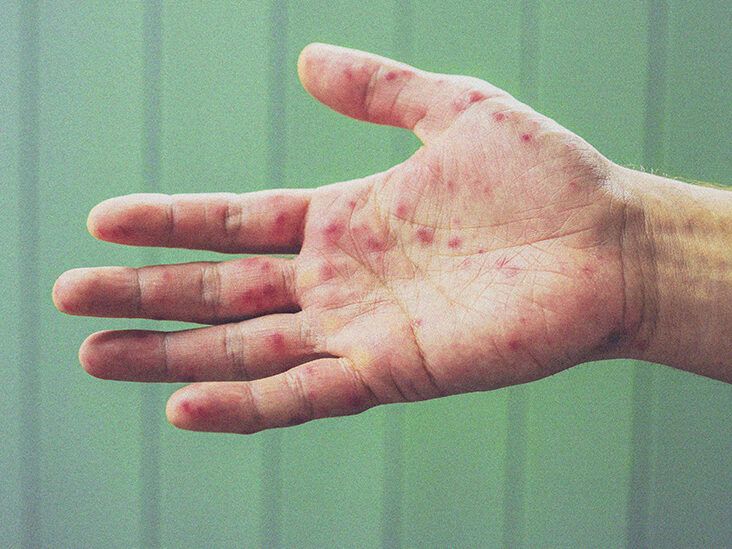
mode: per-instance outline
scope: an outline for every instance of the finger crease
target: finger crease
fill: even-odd
[[[248,381],[252,379],[246,367],[243,359],[243,355],[241,342],[242,342],[241,334],[237,325],[226,325],[224,328],[224,351],[233,374],[234,378],[238,380]],[[236,329],[236,334],[231,333]]]

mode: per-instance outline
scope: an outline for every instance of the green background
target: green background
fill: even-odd
[[[0,5],[0,278],[2,282],[0,416],[0,547],[74,547],[300,547],[593,546],[732,547],[732,386],[660,366],[619,361],[588,364],[526,386],[372,410],[361,415],[245,437],[181,432],[164,422],[164,401],[174,387],[97,381],[77,366],[76,350],[87,333],[104,328],[151,327],[149,322],[64,317],[51,306],[50,288],[61,271],[80,266],[184,261],[212,256],[197,252],[127,249],[93,240],[84,229],[91,206],[111,196],[135,192],[243,191],[279,186],[313,186],[381,171],[410,154],[417,142],[402,131],[355,122],[331,112],[309,98],[297,81],[294,61],[305,43],[323,41],[369,50],[436,71],[470,74],[491,81],[580,134],[617,162],[695,179],[728,183],[731,171],[732,4],[727,1],[412,1],[90,2],[1,0]]]

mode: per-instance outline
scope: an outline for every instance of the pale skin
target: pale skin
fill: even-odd
[[[529,382],[591,360],[626,357],[658,362],[732,383],[732,192],[681,183],[617,166],[577,136],[488,83],[472,78],[428,73],[372,54],[315,43],[304,50],[297,65],[302,84],[317,99],[347,116],[413,130],[424,144],[412,157],[382,174],[308,190],[276,190],[243,194],[133,195],[111,199],[92,209],[87,225],[96,238],[122,244],[189,248],[258,255],[229,261],[134,268],[116,267],[76,269],[61,275],[54,288],[54,302],[61,311],[78,315],[179,320],[211,325],[184,331],[105,331],[91,335],[80,348],[80,362],[89,373],[100,378],[149,382],[192,382],[169,398],[166,415],[175,426],[193,430],[250,433],[326,417],[358,413],[379,404],[426,399]]]

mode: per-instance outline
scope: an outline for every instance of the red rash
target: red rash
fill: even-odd
[[[396,72],[394,71],[390,71],[386,73],[384,77],[387,81],[390,81],[394,80],[397,76]]]
[[[509,339],[508,344],[509,349],[513,351],[517,351],[520,347],[520,343],[517,338],[513,338]]]
[[[399,204],[397,207],[396,212],[398,217],[402,218],[406,216],[408,211],[407,205],[403,204]]]
[[[492,116],[495,121],[498,122],[503,122],[506,118],[506,117],[505,113],[501,112],[494,112]]]
[[[331,265],[325,264],[320,269],[320,277],[322,281],[329,280],[335,276],[335,269]]]
[[[98,227],[97,232],[103,240],[126,240],[132,238],[135,233],[133,228],[120,226],[106,228],[104,227]]]
[[[468,96],[468,99],[470,103],[474,103],[482,100],[486,98],[485,94],[481,92],[477,91],[471,91]]]
[[[285,343],[285,339],[282,333],[273,333],[269,338],[271,346],[273,350],[280,353],[284,352],[286,347]]]
[[[332,244],[336,243],[340,238],[344,232],[345,228],[343,224],[335,221],[327,225],[324,230],[324,234],[326,241]]]
[[[380,251],[384,251],[385,247],[385,243],[372,236],[367,238],[366,243],[366,247],[371,251],[377,252]]]
[[[462,243],[462,240],[458,237],[452,237],[448,242],[448,246],[452,249],[456,249],[460,247]]]
[[[521,135],[521,139],[523,142],[527,142],[531,141],[532,137],[530,134],[523,134]]]
[[[352,70],[349,68],[345,68],[343,72],[344,76],[349,80],[352,80],[353,76]]]
[[[426,227],[422,227],[417,230],[416,234],[419,241],[423,244],[428,244],[433,242],[434,238],[434,230]]]
[[[287,216],[283,211],[276,216],[275,221],[275,226],[280,229],[283,228],[287,220]]]
[[[180,404],[180,409],[190,418],[194,419],[198,419],[205,416],[205,409],[201,406],[190,400],[183,400]]]

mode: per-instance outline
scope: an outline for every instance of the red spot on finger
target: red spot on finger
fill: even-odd
[[[518,351],[521,345],[518,339],[518,338],[513,337],[515,338],[510,338],[508,341],[508,346],[511,351]]]
[[[352,80],[353,76],[353,75],[352,71],[350,67],[348,67],[344,69],[343,72],[344,75],[347,80]]]
[[[268,283],[263,286],[262,290],[262,294],[263,296],[272,297],[276,293],[276,289],[274,285]]]
[[[529,142],[533,139],[532,138],[531,134],[526,133],[521,135],[521,140],[524,142]]]
[[[448,242],[448,246],[452,249],[456,249],[460,247],[462,244],[462,239],[459,237],[451,237]]]
[[[384,78],[388,81],[393,81],[397,76],[397,75],[396,71],[389,71],[385,74]]]
[[[350,200],[348,203],[349,207],[352,209],[354,209],[356,207],[357,203],[355,200]]]
[[[500,123],[506,120],[506,114],[502,112],[494,112],[492,116],[493,120]]]
[[[200,419],[206,416],[206,411],[204,407],[200,404],[195,402],[194,400],[184,399],[179,403],[179,408],[187,417],[191,419],[196,420]]]
[[[429,244],[433,242],[434,238],[434,229],[426,227],[422,227],[416,230],[416,234],[418,241],[423,244]]]
[[[286,348],[286,344],[285,339],[283,334],[277,332],[270,335],[269,340],[270,346],[272,350],[278,353],[283,353]]]
[[[116,226],[108,227],[100,226],[102,227],[96,227],[95,231],[102,240],[128,240],[135,236],[135,231],[133,227]]]
[[[280,212],[275,218],[275,226],[279,228],[283,228],[285,225],[287,221],[287,216],[284,212]]]
[[[468,100],[470,103],[474,103],[482,100],[486,98],[485,94],[481,92],[477,91],[471,91],[468,95]]]
[[[406,204],[402,203],[397,206],[396,213],[398,217],[403,218],[407,216],[408,212],[408,208]]]

